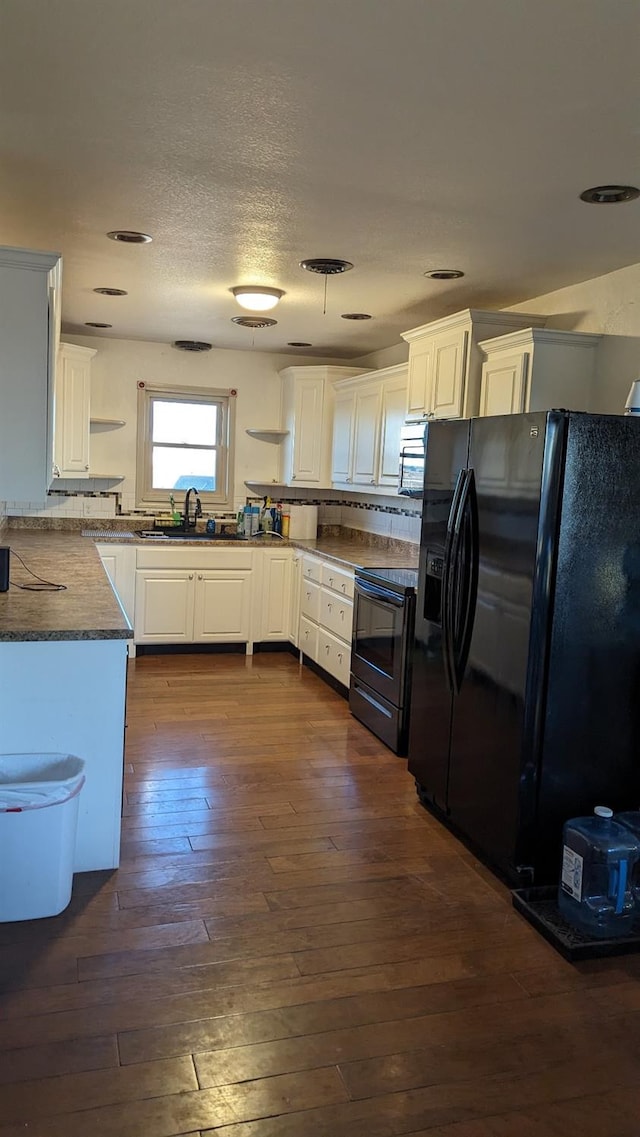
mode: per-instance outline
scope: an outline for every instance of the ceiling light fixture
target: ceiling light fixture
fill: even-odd
[[[579,195],[581,200],[588,203],[603,204],[614,204],[626,202],[636,199],[640,196],[640,190],[636,187],[628,185],[603,185],[590,188],[584,191]]]
[[[114,327],[109,323],[91,321],[87,321],[84,326],[100,329],[106,329]]]
[[[255,329],[270,327],[277,325],[277,320],[262,316],[239,316],[237,317],[232,317],[230,321],[243,327]]]
[[[94,293],[107,296],[112,296],[116,297],[129,295],[127,291],[119,288],[103,287],[97,287],[93,289]]]
[[[356,321],[370,320],[373,317],[369,314],[365,313],[351,312],[353,313],[343,313],[341,316],[342,319]]]
[[[206,352],[212,349],[212,344],[206,341],[184,340],[178,340],[173,342],[173,347],[180,350],[197,353],[202,352]]]
[[[107,233],[107,237],[112,240],[123,243],[136,244],[141,244],[150,243],[153,238],[149,235],[138,231],[124,230],[114,230]]]
[[[461,269],[442,269],[428,270],[423,275],[429,279],[440,280],[450,280],[462,278],[465,274]]]
[[[278,303],[284,294],[283,290],[275,288],[256,286],[237,286],[231,290],[238,304],[245,309],[253,311],[267,311],[273,309]]]

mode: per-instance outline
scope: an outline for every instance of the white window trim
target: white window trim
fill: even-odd
[[[153,384],[145,383],[138,388],[137,445],[136,474],[136,501],[139,508],[163,506],[169,510],[168,490],[152,490],[151,485],[151,408],[154,397],[207,402],[222,401],[221,434],[218,445],[219,460],[217,464],[223,484],[215,493],[203,491],[199,494],[203,507],[210,509],[221,508],[229,509],[233,507],[235,442],[235,413],[236,399],[230,389],[207,388]],[[182,509],[182,502],[177,500],[175,508]]]

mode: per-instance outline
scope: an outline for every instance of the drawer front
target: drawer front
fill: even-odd
[[[299,629],[299,649],[306,655],[317,662],[318,638],[318,627],[303,615],[301,615]]]
[[[350,649],[346,644],[330,633],[321,628],[318,632],[318,646],[317,663],[342,683],[345,687],[349,687],[350,677],[350,661],[351,653]]]
[[[196,545],[191,545],[187,548],[168,547],[137,547],[137,568],[162,569],[182,568],[187,569],[252,569],[254,551],[246,548],[206,548]]]
[[[322,587],[320,591],[320,608],[319,623],[350,646],[353,620],[353,605],[350,600],[344,598]]]
[[[322,583],[324,587],[329,588],[337,592],[341,595],[353,599],[354,593],[354,573],[338,568],[329,562],[322,565]]]
[[[302,559],[302,576],[303,580],[310,580],[320,584],[322,581],[322,562],[316,558],[305,555]]]
[[[311,620],[319,623],[320,607],[320,589],[319,585],[311,581],[303,579],[301,583],[301,596],[300,607],[301,613]]]

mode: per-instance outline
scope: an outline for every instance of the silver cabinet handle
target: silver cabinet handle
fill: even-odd
[[[374,478],[371,478],[370,480],[370,484],[376,484]]]
[[[334,579],[331,575],[328,579],[331,586],[333,586],[334,580]]]
[[[193,573],[189,573],[188,578],[189,580],[193,580],[194,579],[194,575]]]
[[[346,584],[343,582],[341,585],[341,586],[343,593],[346,593]]]
[[[325,647],[326,654],[329,654],[330,650],[330,645],[326,644]]]
[[[85,464],[84,468],[87,472],[89,470],[89,463]]]
[[[198,575],[198,580],[203,580],[203,574],[201,573],[199,574]]]
[[[327,609],[330,613],[332,610],[332,603],[328,602],[327,603]]]
[[[292,480],[295,480],[297,476],[296,474],[292,474]]]
[[[340,615],[343,620],[344,620],[345,615],[345,611],[341,609],[340,611]]]
[[[343,653],[338,651],[337,656],[340,661],[342,661],[343,657]]]
[[[349,477],[347,477],[346,480],[347,483],[351,483],[352,479]]]

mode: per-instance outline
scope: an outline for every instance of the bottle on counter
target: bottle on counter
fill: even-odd
[[[284,505],[282,509],[282,534],[283,538],[288,538],[290,530],[290,511],[288,506]]]
[[[267,533],[272,531],[273,527],[273,519],[271,509],[271,503],[270,499],[267,495],[264,499],[264,503],[260,518],[260,527],[263,532]]]

